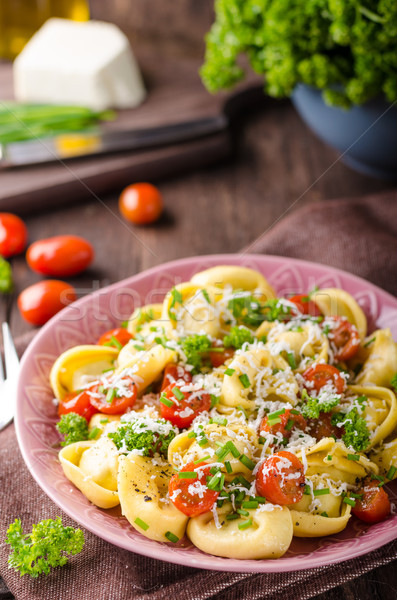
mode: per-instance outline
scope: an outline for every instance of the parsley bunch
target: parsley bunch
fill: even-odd
[[[343,423],[344,434],[342,435],[342,439],[346,445],[346,446],[351,447],[357,452],[365,451],[369,444],[370,440],[370,436],[365,419],[360,415],[356,407],[355,407],[347,413],[342,413],[340,412],[333,414],[331,421],[332,425],[336,426],[341,423]]]
[[[33,525],[31,534],[24,534],[20,519],[16,519],[8,528],[6,541],[11,547],[13,551],[8,558],[9,565],[20,572],[21,576],[27,574],[34,578],[38,577],[42,573],[49,574],[52,567],[65,565],[68,561],[68,555],[75,555],[82,551],[84,543],[84,535],[81,530],[63,526],[61,518],[57,516],[56,520],[49,519]]]
[[[60,421],[55,425],[58,431],[65,436],[64,441],[61,442],[61,446],[65,446],[77,442],[87,440],[89,435],[87,419],[75,413],[72,412],[62,415]]]
[[[324,99],[328,104],[345,106],[360,104],[381,93],[391,102],[397,100],[397,2],[389,0],[215,0],[216,20],[206,39],[206,60],[200,74],[207,88],[212,92],[231,87],[244,77],[244,72],[239,63],[240,54],[246,54],[254,71],[265,76],[265,90],[270,96],[279,97],[290,96],[297,83],[303,83],[323,90]]]
[[[169,433],[160,433],[152,431],[148,428],[146,424],[139,419],[126,422],[122,422],[115,432],[108,433],[108,437],[112,439],[118,449],[126,453],[136,449],[143,450],[143,455],[152,457],[156,452],[165,457],[167,456],[168,446],[179,431],[175,428],[169,428]],[[164,419],[157,419],[156,422],[157,423],[169,426],[169,422]]]
[[[208,336],[195,334],[184,338],[181,341],[181,347],[186,357],[186,362],[194,367],[191,374],[195,374],[199,372],[203,366],[203,361],[207,358],[206,356],[212,347],[211,341]]]
[[[320,400],[319,398],[312,397],[307,394],[306,390],[303,390],[302,395],[302,399],[305,401],[301,409],[303,416],[307,419],[319,419],[320,413],[322,412],[326,413],[331,411],[335,406],[337,406],[340,400],[339,398],[328,398],[324,400]]]

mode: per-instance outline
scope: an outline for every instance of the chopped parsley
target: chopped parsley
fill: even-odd
[[[368,447],[370,439],[370,434],[365,419],[361,416],[360,416],[356,407],[355,407],[347,413],[343,413],[339,412],[332,415],[331,423],[335,426],[343,426],[344,432],[342,439],[346,445],[346,446],[351,447],[357,452],[362,452]]]
[[[64,441],[60,442],[63,447],[73,443],[87,440],[89,437],[88,424],[85,418],[76,413],[70,412],[62,415],[60,421],[55,425],[58,431],[65,436]]]
[[[112,439],[118,449],[126,453],[136,449],[142,451],[143,456],[153,456],[156,452],[165,457],[167,456],[168,447],[178,432],[177,428],[171,427],[169,422],[164,419],[158,419],[154,420],[154,424],[155,428],[160,430],[164,427],[165,434],[150,430],[150,422],[146,422],[144,417],[143,417],[124,422],[121,422],[116,431],[108,434],[108,438]]]
[[[209,352],[212,346],[211,341],[206,335],[195,334],[184,338],[181,341],[181,347],[186,357],[186,362],[193,367],[192,374],[195,374],[199,373],[205,364],[206,358],[205,354]]]

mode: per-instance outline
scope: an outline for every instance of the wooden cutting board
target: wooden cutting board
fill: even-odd
[[[62,164],[58,163],[36,166],[12,168],[0,171],[0,210],[23,214],[80,201],[92,197],[100,198],[110,192],[121,190],[124,186],[139,180],[153,181],[191,169],[202,167],[223,159],[230,154],[232,147],[230,131],[226,130],[191,142],[149,150],[70,160]],[[225,110],[231,119],[246,107],[263,98],[256,79],[244,83],[234,94],[211,95],[207,92],[199,77],[200,62],[197,58],[161,57],[147,51],[137,54],[148,92],[147,100],[137,109],[120,111],[116,120],[103,126],[109,129],[127,129],[153,127],[219,115]],[[12,98],[12,69],[10,63],[1,63],[0,68],[0,89],[3,100]]]

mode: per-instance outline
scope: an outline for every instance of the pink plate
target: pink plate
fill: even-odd
[[[57,416],[48,379],[52,364],[61,353],[74,345],[94,343],[101,334],[129,316],[137,306],[161,301],[164,295],[173,285],[190,279],[195,273],[212,266],[223,264],[236,264],[256,269],[264,274],[280,295],[306,292],[315,286],[343,288],[354,296],[367,314],[371,329],[389,327],[397,339],[397,299],[364,280],[339,270],[313,263],[273,256],[253,255],[215,255],[183,259],[161,265],[89,295],[63,310],[41,329],[25,353],[22,362],[17,403],[16,426],[19,443],[24,459],[31,473],[48,496],[66,513],[80,524],[100,537],[118,546],[146,556],[192,567],[237,572],[283,572],[317,567],[357,557],[378,548],[397,537],[397,515],[370,527],[353,518],[342,533],[330,537],[306,539],[294,538],[290,548],[283,558],[275,560],[239,560],[216,557],[201,552],[185,538],[176,545],[151,541],[135,531],[117,509],[106,511],[95,507],[64,476],[57,457],[59,436],[55,428]],[[397,489],[389,489],[393,502],[397,500]]]

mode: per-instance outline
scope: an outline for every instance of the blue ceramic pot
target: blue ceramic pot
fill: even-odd
[[[361,106],[354,106],[348,110],[328,106],[323,102],[320,90],[301,84],[296,87],[292,96],[293,104],[302,118],[311,129],[325,142],[342,153],[342,161],[356,170],[363,173],[384,179],[397,180],[397,109],[379,97]]]

